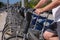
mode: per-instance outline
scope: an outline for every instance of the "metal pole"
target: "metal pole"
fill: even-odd
[[[24,4],[24,0],[21,0],[21,7],[25,7]]]
[[[9,0],[7,0],[7,10],[9,6]]]

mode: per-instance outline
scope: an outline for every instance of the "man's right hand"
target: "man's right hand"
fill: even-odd
[[[39,14],[43,12],[43,8],[38,8],[40,9],[36,9],[35,12],[36,13],[39,15],[41,15]]]

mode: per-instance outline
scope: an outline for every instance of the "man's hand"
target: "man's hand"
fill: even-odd
[[[35,14],[36,12],[39,16],[41,12],[42,14],[43,10],[42,8],[38,8],[40,9],[36,9],[35,12]]]

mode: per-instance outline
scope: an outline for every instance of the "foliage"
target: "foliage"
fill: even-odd
[[[3,2],[0,2],[0,8],[5,5],[4,4]]]
[[[25,7],[31,8],[35,8],[33,7],[41,0],[30,0],[30,2],[27,1],[29,0],[24,0],[25,2]],[[48,3],[45,3],[42,7],[46,6],[47,5],[52,1],[50,0],[48,0]],[[21,3],[20,1],[20,5],[21,7]]]
[[[40,0],[31,0],[29,3],[28,0],[25,0],[25,7],[33,8]],[[47,5],[51,2],[51,0],[47,0],[49,1],[42,6],[43,7]]]
[[[25,0],[25,7],[33,8],[38,2],[40,0],[31,0],[29,3],[28,0]]]

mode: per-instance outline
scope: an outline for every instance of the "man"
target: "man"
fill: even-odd
[[[46,6],[42,8],[41,8],[42,5],[49,1],[48,0],[40,0],[39,3],[34,7],[36,10],[35,11],[39,15],[41,12],[49,11],[49,10],[52,10],[53,13],[54,21],[55,23],[54,24],[55,24],[55,28],[54,25],[53,26],[51,26],[51,28],[48,28],[48,29],[47,28],[43,35],[46,40],[60,40],[59,38],[60,38],[60,0],[52,0],[52,2]],[[58,34],[58,36],[56,36]],[[52,9],[53,9],[53,10]]]

